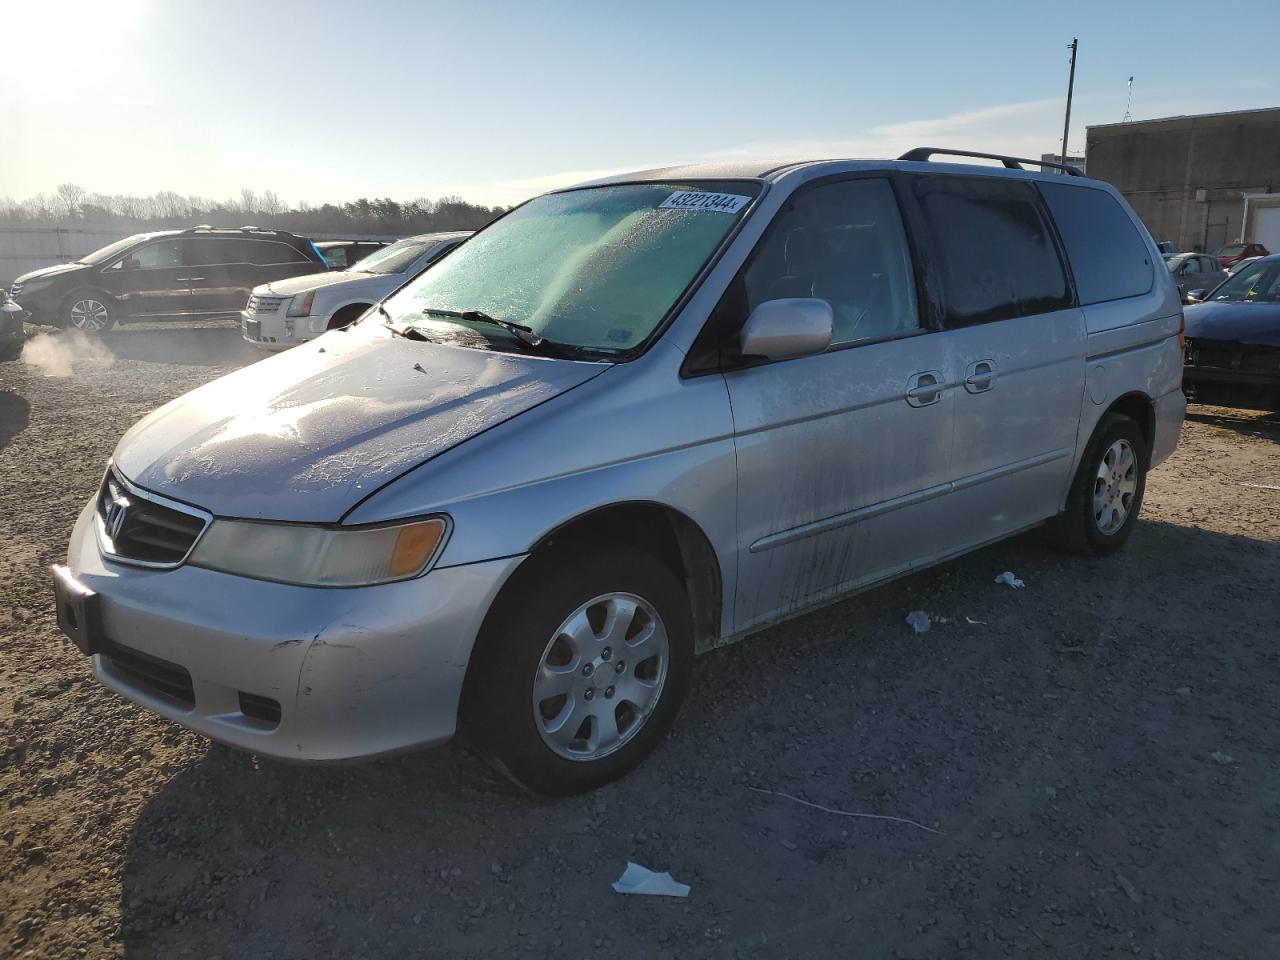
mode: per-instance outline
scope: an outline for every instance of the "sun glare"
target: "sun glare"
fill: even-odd
[[[63,56],[68,50],[83,44],[99,44],[116,39],[136,21],[144,6],[144,0],[14,0],[0,5],[7,34],[22,41],[9,46],[7,54],[23,62],[36,62],[56,55]]]

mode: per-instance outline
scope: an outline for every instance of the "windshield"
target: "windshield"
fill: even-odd
[[[1280,302],[1280,260],[1256,261],[1225,281],[1212,291],[1210,299],[1215,302]]]
[[[147,235],[135,235],[108,245],[94,252],[83,257],[79,262],[96,265],[104,262],[138,244]]]
[[[749,180],[690,184],[630,184],[581,189],[539,197],[492,224],[383,304],[394,325],[429,330],[458,324],[423,310],[477,311],[527,328],[540,338],[588,351],[615,354],[637,347],[650,336],[746,210],[760,187]],[[476,325],[479,334],[507,337],[498,327]]]
[[[372,253],[349,268],[353,272],[361,272],[379,274],[394,274],[403,272],[408,269],[419,256],[430,247],[433,243],[415,240],[401,240]]]
[[[1175,255],[1173,256],[1166,256],[1165,261],[1167,267],[1170,272],[1174,272],[1184,263],[1189,259],[1189,255]]]

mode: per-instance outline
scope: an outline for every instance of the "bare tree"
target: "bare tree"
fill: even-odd
[[[86,196],[86,191],[75,183],[67,182],[59,185],[56,189],[67,220],[72,221],[78,219],[81,204]]]
[[[245,187],[241,190],[239,210],[247,215],[253,213],[258,209],[256,193],[252,188]]]

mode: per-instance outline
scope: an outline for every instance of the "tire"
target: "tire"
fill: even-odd
[[[75,329],[92,336],[108,333],[116,324],[117,305],[110,297],[98,291],[88,290],[80,290],[71,294],[63,300],[58,316],[58,325],[68,329]]]
[[[464,730],[495,767],[522,788],[545,796],[563,796],[589,790],[625,775],[651,752],[670,726],[689,686],[693,656],[693,627],[688,600],[680,581],[667,566],[648,554],[595,539],[565,544],[529,561],[494,604],[472,654],[463,711]]]
[[[326,332],[348,326],[371,308],[369,304],[357,304],[345,307],[338,311],[331,319],[326,328]]]
[[[1049,524],[1050,538],[1059,548],[1085,556],[1106,556],[1121,548],[1131,534],[1141,508],[1150,456],[1146,441],[1137,423],[1127,416],[1111,413],[1106,415],[1095,432],[1071,486],[1065,510]]]

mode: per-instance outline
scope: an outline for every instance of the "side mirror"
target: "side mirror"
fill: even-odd
[[[788,359],[821,353],[829,346],[833,333],[834,320],[831,305],[825,300],[813,298],[791,298],[766,301],[756,306],[743,326],[740,337],[740,351],[745,356],[764,357],[771,360]]]
[[[1189,303],[1193,303],[1202,302],[1207,292],[1205,289],[1197,289],[1187,292],[1186,298]]]

